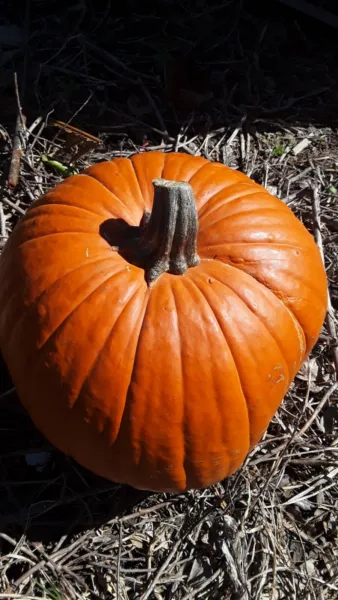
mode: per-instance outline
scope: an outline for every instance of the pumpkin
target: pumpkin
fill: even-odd
[[[327,281],[320,254],[310,233],[285,204],[243,174],[218,163],[180,153],[146,152],[97,164],[76,175],[69,177],[32,204],[11,235],[0,258],[0,347],[21,400],[38,428],[56,447],[93,472],[111,480],[151,491],[181,492],[190,488],[204,488],[234,473],[262,437],[295,376],[317,340],[327,309]]]

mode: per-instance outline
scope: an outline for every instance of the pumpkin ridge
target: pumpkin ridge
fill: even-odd
[[[89,262],[89,260],[85,265],[83,264],[77,265],[76,267],[65,273],[61,275],[54,281],[48,285],[45,289],[41,291],[39,295],[34,297],[31,301],[25,305],[27,311],[34,304],[40,302],[44,294],[46,294],[54,285],[59,283],[64,277],[69,275],[81,269],[86,268],[90,265],[92,265],[101,261],[111,260],[113,258],[110,256],[103,259],[103,258],[98,259],[96,258]],[[14,334],[16,327],[19,327],[27,315],[23,312],[16,321],[13,326],[12,334]],[[9,304],[9,300],[14,296],[12,295],[9,299],[3,310],[5,310]]]
[[[248,453],[257,442],[257,433],[253,431],[253,426],[250,419],[249,407],[250,403],[247,398],[247,394],[245,392],[243,387],[241,373],[242,375],[242,370],[236,360],[233,352],[231,346],[226,335],[223,330],[215,313],[210,305],[210,308],[214,315],[224,336],[234,363],[239,379],[246,408],[247,418],[249,425]],[[251,350],[248,344],[245,349],[245,352],[250,354],[256,364],[257,362],[254,355]],[[266,426],[262,432],[263,434],[271,420],[272,416],[271,415],[267,422]],[[229,470],[229,475],[238,468],[235,465],[235,469]],[[284,363],[287,364],[282,353],[281,353]],[[236,296],[241,302],[241,299],[235,291]],[[204,296],[203,292],[204,291],[200,290],[203,295]],[[230,459],[230,465],[231,463],[231,456]],[[226,287],[226,284],[222,284]],[[246,303],[243,303],[246,307]],[[260,320],[258,321],[262,324]],[[242,461],[239,463],[242,464]],[[234,323],[232,326],[234,327]],[[278,344],[277,347],[279,349]]]
[[[238,299],[242,304],[246,306],[251,315],[253,315],[260,323],[265,329],[269,335],[275,343],[286,365],[287,369],[287,377],[289,382],[291,382],[290,372],[289,367],[287,360],[284,355],[284,351],[281,347],[279,341],[275,337],[272,332],[267,325],[253,309],[249,305],[242,296],[240,296],[236,289],[232,287],[227,283],[225,283],[218,278],[213,273],[212,279],[217,281],[221,285],[230,290],[236,295]],[[202,279],[200,274],[195,276]],[[283,304],[284,307],[287,311],[287,307]],[[274,298],[276,296],[273,294]]]
[[[71,312],[64,317],[61,322],[57,324],[54,330],[52,331],[38,348],[40,353],[52,337],[69,318],[70,318],[83,302],[87,301],[90,297],[99,291],[101,287],[107,285],[108,281],[118,275],[124,272],[125,268],[123,267],[112,275],[111,274],[86,296],[80,300],[76,306],[72,308]],[[43,359],[43,354],[42,357]]]
[[[139,281],[134,281],[134,287],[131,294],[127,299],[111,328],[110,329],[108,334],[104,341],[102,346],[97,352],[97,356],[94,357],[94,360],[84,378],[79,391],[73,403],[70,407],[72,409],[74,408],[79,399],[81,399],[81,395],[88,384],[89,379],[100,360],[107,344],[110,340],[118,323],[119,320],[123,315],[125,311],[128,306],[133,300],[137,295],[140,290]],[[124,411],[124,407],[121,413],[121,419]],[[119,426],[116,428],[119,429]],[[132,374],[132,368],[131,371]]]
[[[129,395],[130,387],[131,387],[134,370],[136,353],[139,345],[140,333],[142,329],[147,308],[149,299],[149,294],[146,292],[143,299],[141,312],[139,313],[143,315],[136,320],[136,326],[138,329],[136,346],[135,347],[131,369],[129,375],[129,381],[126,390],[123,409],[121,413],[121,417],[117,433],[114,440],[110,442],[110,447],[114,446],[119,436],[122,426],[122,422],[125,417],[126,411]],[[138,288],[132,298],[130,298],[127,305],[125,305],[124,310],[128,307],[130,303],[136,298],[140,288]],[[119,319],[122,314],[120,314],[118,318]],[[128,349],[129,352],[129,346]]]
[[[145,199],[141,188],[139,179],[136,171],[135,166],[132,160],[130,159],[128,159],[130,163],[132,169],[135,176],[135,179],[137,183],[139,190],[141,196],[143,200],[143,211],[145,208]],[[162,174],[161,175],[162,177]]]
[[[175,159],[176,161],[179,157],[180,162],[180,166],[178,170],[176,178],[177,178],[177,181],[186,180],[184,181],[190,182],[184,178],[184,176],[182,180],[182,172],[186,167],[186,163],[188,163],[190,167],[192,161],[196,163],[196,168],[193,174],[191,176],[190,174],[190,179],[193,177],[202,166],[205,166],[206,162],[202,165],[198,166],[197,167],[197,162],[201,162],[199,161],[195,161],[193,157],[192,159],[192,156],[188,154],[176,152],[175,155]],[[167,166],[167,164],[170,159],[168,155],[165,161]],[[205,161],[207,160],[202,157],[197,157]],[[182,156],[184,156],[184,159],[182,159]],[[162,176],[163,178],[163,174],[162,172]]]
[[[276,287],[272,287],[266,282],[262,280],[258,279],[258,277],[250,273],[247,273],[252,277],[274,293],[283,302],[284,302],[280,295],[280,290]],[[311,294],[316,297],[320,304],[322,303],[322,299],[320,298],[319,294],[315,288],[311,286],[312,279],[302,280],[304,285],[306,285],[307,289],[311,290]],[[256,265],[257,263],[262,262],[262,259],[258,259],[254,260],[244,260],[245,265]],[[281,263],[285,262],[282,258],[270,258],[268,259],[263,259],[267,262],[276,262]],[[224,263],[239,269],[244,271],[238,263],[230,262]],[[290,301],[293,299],[297,299],[297,296],[291,295],[287,296],[283,294],[283,297]],[[284,274],[286,273],[293,274],[294,272],[291,268],[286,271],[284,269]],[[271,248],[274,249],[278,244],[271,244]],[[256,243],[251,245],[254,247],[259,245],[259,241]],[[286,245],[285,249],[288,250],[290,247]],[[223,262],[218,256],[217,260]],[[308,301],[307,301],[311,308],[312,304]],[[280,247],[284,250],[284,245]],[[266,243],[261,245],[267,245]],[[291,248],[295,248],[293,245]],[[244,243],[243,245],[248,246]]]
[[[79,210],[86,210],[95,216],[99,216],[102,218],[107,217],[111,217],[111,213],[109,209],[104,207],[104,213],[97,213],[87,208],[85,208],[74,203],[73,196],[77,193],[79,186],[81,190],[81,180],[78,178],[83,178],[95,181],[96,183],[100,183],[98,180],[84,173],[79,173],[81,174],[74,175],[63,181],[59,185],[61,189],[58,189],[58,186],[49,190],[34,203],[34,208],[37,207],[58,205],[74,207]],[[55,199],[63,198],[63,190],[71,194],[72,198],[72,204],[62,201],[60,204],[57,200],[55,203]],[[51,195],[54,201],[48,200]],[[108,192],[104,185],[101,186]],[[27,212],[23,220],[26,218]]]
[[[215,168],[220,171],[224,169],[233,175],[233,177],[235,173],[238,177],[238,180],[234,184],[235,184],[248,183],[252,185],[252,183],[248,177],[248,181],[243,182],[240,180],[242,177],[246,177],[244,174],[239,172],[240,171],[233,170],[220,163],[214,162],[212,163],[208,162],[203,165],[190,177],[188,182],[192,185],[194,193],[196,194],[192,180],[196,177],[199,176],[201,171],[205,170],[213,172]],[[227,184],[223,184],[217,192],[212,193],[209,197],[205,197],[206,193],[202,194],[203,198],[203,202],[202,204],[198,194],[196,199],[198,206],[198,212],[200,212],[207,203],[209,203],[210,199],[220,193],[222,193],[233,184]],[[208,177],[208,173],[206,173],[206,178]]]
[[[53,202],[53,203],[44,202],[36,206],[31,206],[29,211],[25,215],[21,221],[26,223],[35,218],[39,218],[39,217],[44,215],[40,213],[41,209],[46,209],[47,211],[55,207],[62,207],[70,210],[70,212],[74,211],[75,212],[79,211],[84,212],[92,216],[95,216],[102,221],[103,215],[99,213],[97,213],[85,208],[76,206],[70,204],[60,203]]]
[[[148,154],[155,154],[157,155],[161,153],[163,160],[160,172],[156,174],[156,178],[161,178],[163,173],[166,162],[166,153],[162,153],[156,151],[148,153],[146,152],[141,155],[133,155],[129,160],[135,173],[136,180],[139,187],[140,193],[143,199],[144,206],[144,210],[151,210],[152,208],[153,202],[150,202],[150,206],[148,207],[148,203],[147,199],[142,191],[142,189],[139,177],[133,158],[137,159],[137,157],[145,157],[150,155]],[[148,179],[152,179],[154,177],[149,177],[149,173],[147,171]],[[143,167],[145,170],[145,163]],[[148,184],[150,183],[148,180]]]
[[[299,321],[289,306],[287,306],[283,300],[278,294],[278,290],[274,290],[272,287],[260,280],[252,274],[243,271],[247,275],[255,280],[255,282],[264,288],[264,289],[269,291],[287,311],[289,311],[293,319],[303,334],[305,341],[306,347],[308,343],[308,337],[305,332]],[[227,264],[230,268],[237,269],[240,267],[230,263],[224,263],[219,259],[215,259],[223,264]]]
[[[197,283],[196,279],[196,274],[194,274],[194,279],[190,279],[191,283],[196,287],[198,291],[202,296],[205,301],[207,306],[214,318],[215,322],[216,322],[220,332],[222,335],[238,374],[238,381],[243,401],[243,406],[245,406],[245,410],[247,418],[249,425],[249,434],[250,432],[250,423],[248,406],[248,402],[243,387],[241,379],[239,375],[240,372],[232,350],[229,343],[226,335],[214,310],[210,304],[206,296],[203,291]],[[229,452],[229,448],[226,448],[229,468],[231,463],[231,457]],[[217,408],[220,415],[221,413],[218,404],[217,403]],[[248,448],[251,440],[248,440]]]
[[[41,291],[39,295],[33,298],[32,302],[26,304],[27,308],[33,303],[40,301],[43,294],[47,292],[50,288],[57,284],[65,277],[72,274],[78,270],[87,268],[87,266],[92,266],[98,263],[107,261],[112,260],[114,255],[111,256],[101,257],[100,258],[96,257],[94,259],[90,259],[84,264],[79,264],[75,267],[65,272],[52,282],[48,284],[48,285],[45,289]]]
[[[208,162],[206,162],[206,163],[198,167],[194,174],[189,178],[188,183],[189,183],[191,184],[191,180],[195,177],[200,174],[200,173],[203,169],[207,169],[210,167],[210,163]],[[213,164],[215,164],[214,162]]]
[[[257,214],[257,212],[261,211],[263,217],[267,212],[272,213],[280,213],[279,207],[272,208],[268,208],[256,206],[251,208],[247,210],[240,210],[237,212],[227,215],[222,216],[214,221],[209,222],[205,225],[201,224],[202,219],[200,219],[200,223],[205,231],[210,227],[218,225],[222,222],[232,218],[246,216],[250,217],[251,214]],[[205,218],[210,218],[213,212],[217,211],[211,211],[209,215],[208,213]],[[231,204],[238,199],[225,204]],[[275,226],[270,226],[271,228]]]
[[[257,240],[258,241],[242,242],[225,242],[221,244],[223,249],[229,246],[244,246],[250,249],[250,246],[266,245],[270,248],[274,249],[283,248],[295,249],[301,251],[304,249],[290,244]],[[204,246],[200,244],[198,249],[203,249],[203,247],[206,247],[209,249],[216,248],[220,246],[220,244],[208,244]],[[244,261],[248,264],[256,261]],[[219,261],[219,258],[214,259]],[[277,260],[276,258],[272,260]]]
[[[199,167],[195,173],[189,178],[188,183],[190,183],[190,185],[192,185],[193,190],[196,200],[196,206],[199,216],[201,209],[206,205],[204,204],[208,203],[210,198],[207,198],[201,205],[197,206],[198,202],[197,201],[196,195],[193,184],[191,182],[194,178],[200,174],[200,172],[204,170],[204,169],[208,170],[210,166],[210,165],[209,161],[203,165]],[[215,164],[217,163],[213,163],[211,164]],[[215,195],[217,194],[212,194]]]
[[[186,438],[187,437],[188,429],[186,422],[185,395],[185,385],[184,370],[182,352],[182,347],[180,327],[178,313],[177,299],[176,298],[173,286],[170,285],[171,292],[173,297],[174,304],[176,309],[175,313],[176,321],[176,326],[178,335],[177,338],[179,343],[179,347],[181,381],[182,388],[183,408],[181,434],[181,447],[183,450],[183,456],[181,459],[181,464],[183,468],[185,480],[184,483],[184,487],[188,486],[187,485],[188,475],[189,466],[186,464],[190,462],[188,456]]]
[[[37,242],[38,240],[53,237],[65,235],[69,235],[73,236],[74,235],[78,236],[79,235],[86,236],[87,239],[89,235],[90,236],[94,236],[97,237],[98,234],[94,232],[76,231],[60,231],[58,232],[54,232],[45,234],[41,234],[36,237],[33,237],[23,241],[17,246],[21,248],[31,242]],[[102,241],[106,241],[103,238],[102,239]]]
[[[226,245],[237,245],[236,243],[229,242],[228,244],[223,244],[223,243],[205,246],[199,245],[199,248],[218,248],[222,251],[219,254],[214,250],[216,256],[203,256],[203,260],[216,260],[245,272],[263,285],[268,288],[276,295],[280,294],[279,288],[272,287],[262,279],[258,279],[258,276],[257,276],[244,270],[241,265],[256,265],[263,262],[268,263],[274,263],[272,262],[282,263],[286,260],[282,258],[268,258],[244,259],[239,262],[233,262],[229,256],[223,257],[223,250]],[[251,243],[242,242],[237,244],[240,246],[248,247],[250,245],[254,248],[258,248],[260,244],[265,251],[278,249],[278,245],[283,250],[297,249],[297,247],[284,244],[261,242],[258,241],[254,243],[250,242]],[[303,277],[302,282],[316,299],[322,304],[322,299],[320,296],[320,291],[311,285],[313,280],[311,278],[305,279]],[[294,275],[294,270],[290,267],[287,271],[283,271],[284,274]],[[289,299],[296,298],[296,297],[290,294]],[[300,248],[301,252],[302,252],[308,248]]]
[[[139,206],[143,211],[145,206],[145,201],[140,185],[139,181],[133,162],[130,158],[124,158],[126,159],[121,159],[127,161],[134,175],[136,184],[137,184],[140,196],[142,200],[142,206]],[[122,173],[120,168],[119,167],[119,172],[121,177],[122,177],[126,187],[128,187],[130,197],[134,198],[134,196],[131,189],[131,186],[128,180],[125,176],[126,175]],[[112,161],[109,162],[113,162],[113,159]],[[135,204],[137,204],[136,201]]]
[[[216,197],[224,192],[228,193],[231,188],[239,186],[239,181],[226,186],[214,194],[203,204],[198,213],[200,221],[203,218],[208,217],[216,210],[226,205],[226,206],[244,198],[253,196],[257,194],[262,194],[262,191],[256,190],[251,193],[246,193],[243,197],[239,191],[238,196],[234,198],[233,197],[227,201],[222,198],[222,206],[217,206],[219,205],[213,206],[208,212],[208,204],[216,198]],[[253,188],[253,185],[247,187]]]
[[[125,424],[128,419],[128,415],[131,402],[131,387],[134,383],[135,371],[135,365],[137,364],[137,360],[140,347],[141,339],[141,334],[146,316],[149,309],[149,300],[150,296],[149,292],[145,294],[143,306],[142,305],[143,314],[139,322],[139,328],[136,346],[134,353],[133,361],[133,365],[131,370],[129,382],[125,397],[126,398],[118,433],[115,440],[115,444],[118,445],[120,438],[124,436]],[[136,467],[139,467],[140,461],[140,457],[142,454],[142,450],[140,442],[138,440],[137,449],[139,459],[137,463]],[[136,445],[134,441],[133,448],[134,464],[136,463],[135,456],[136,452],[135,447]]]
[[[93,180],[97,182],[107,193],[109,193],[112,198],[113,198],[114,202],[118,202],[123,208],[125,212],[128,216],[132,223],[133,221],[133,216],[130,212],[130,208],[117,196],[106,187],[95,175],[91,174],[86,174],[84,173],[77,176],[82,177],[88,177]],[[110,214],[112,218],[116,218],[111,212]]]

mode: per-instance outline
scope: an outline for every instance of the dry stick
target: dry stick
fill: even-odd
[[[17,78],[17,74],[14,72],[14,87],[16,99],[18,115],[17,116],[15,130],[13,138],[13,144],[12,155],[9,172],[8,182],[10,189],[15,189],[18,183],[21,162],[21,158],[23,154],[23,146],[25,137],[26,117],[23,115],[20,101]]]
[[[2,202],[6,204],[19,214],[23,215],[25,214],[25,210],[24,210],[19,206],[14,203],[7,198],[2,196],[1,201]]]
[[[6,221],[4,212],[2,204],[0,202],[0,250],[5,243],[8,237],[6,230]],[[0,398],[1,400],[1,396],[0,394]]]
[[[122,544],[122,524],[123,523],[119,522],[119,539],[118,558],[117,563],[116,584],[116,594],[117,600],[118,600],[123,596],[121,595],[120,594],[120,582],[121,564]]]
[[[320,201],[317,187],[312,187],[312,195],[311,193],[312,204],[313,222],[314,236],[320,252],[324,266],[325,268],[325,260],[321,230],[320,207]],[[329,334],[334,341],[334,345],[332,348],[333,360],[336,373],[336,379],[338,379],[338,344],[336,326],[335,328],[334,314],[331,301],[329,289],[328,290],[328,307],[326,319],[326,323]]]
[[[197,588],[193,590],[184,596],[183,596],[182,600],[193,600],[197,595],[198,594],[204,590],[222,574],[222,568],[218,568],[214,573]]]
[[[144,593],[139,600],[147,600],[151,595],[159,581],[161,577],[168,567],[183,541],[188,537],[199,524],[220,507],[220,502],[218,505],[214,506],[209,509],[205,511],[201,518],[186,529],[179,538],[176,542],[154,577],[152,581],[149,585]]]
[[[335,390],[337,389],[338,385],[338,381],[336,381],[325,394],[322,399],[319,403],[311,416],[302,428],[295,434],[294,439],[296,439],[304,435],[304,434],[308,429],[312,423],[322,410],[328,400]]]

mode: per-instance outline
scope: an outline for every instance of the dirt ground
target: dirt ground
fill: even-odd
[[[338,387],[337,383],[338,235],[338,54],[337,33],[272,1],[266,11],[262,2],[189,0],[180,4],[172,0],[159,1],[154,12],[153,3],[125,0],[118,8],[107,0],[91,2],[82,0],[64,9],[58,1],[28,0],[11,3],[0,1],[2,20],[0,27],[0,248],[4,245],[16,223],[34,199],[68,175],[98,161],[156,149],[197,154],[241,170],[286,202],[314,235],[323,255],[330,286],[330,310],[318,343],[296,379],[261,443],[234,476],[207,490],[178,495],[143,493],[96,478],[50,446],[38,433],[16,399],[5,364],[0,361],[0,599],[156,599],[332,600],[338,597]],[[10,170],[19,106],[27,120],[21,138],[23,154],[17,183],[11,189],[9,183],[16,174]]]

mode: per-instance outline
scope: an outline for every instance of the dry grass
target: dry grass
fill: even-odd
[[[113,485],[90,474],[46,444],[12,395],[4,393],[12,387],[5,366],[1,365],[0,407],[1,421],[0,452],[0,598],[17,599],[166,599],[332,600],[338,597],[338,413],[336,311],[338,307],[338,208],[337,204],[338,136],[335,129],[333,105],[338,94],[330,65],[336,64],[330,44],[319,48],[303,20],[291,25],[295,34],[293,64],[274,42],[285,26],[247,12],[240,13],[229,3],[228,41],[221,40],[220,8],[210,9],[202,2],[171,31],[176,12],[168,1],[165,44],[162,39],[163,18],[139,12],[131,26],[123,16],[101,10],[87,27],[85,9],[73,9],[58,22],[56,9],[40,18],[32,11],[23,21],[30,24],[30,55],[19,49],[25,59],[19,80],[22,107],[28,118],[19,184],[12,192],[7,183],[17,106],[11,88],[13,68],[7,64],[8,82],[2,83],[3,95],[9,97],[0,130],[2,189],[0,204],[0,245],[5,242],[16,222],[33,200],[71,171],[104,159],[158,148],[198,154],[242,170],[286,202],[314,235],[322,251],[329,279],[332,310],[308,363],[302,368],[263,440],[235,475],[211,489],[177,496],[140,493],[125,486]],[[180,93],[176,90],[172,102],[162,97],[162,83],[168,82],[166,56],[182,50],[182,43],[204,60],[197,61],[198,69],[209,74],[209,81],[198,88],[195,80],[189,83],[194,110],[174,106]],[[81,156],[81,144],[50,125],[49,109],[54,105],[53,118],[73,119],[72,123],[100,136],[102,143]],[[212,28],[213,35],[199,37],[200,51],[192,29],[203,19],[203,29]],[[62,175],[59,166],[44,162],[43,155],[56,160],[67,169]],[[123,33],[123,43],[109,46],[109,35],[117,37]],[[199,104],[210,88],[215,96]],[[220,64],[214,56],[225,56],[224,42],[228,57]],[[277,60],[281,71],[275,76],[272,66]],[[223,70],[227,72],[225,89],[221,78]],[[248,31],[255,23],[255,32],[247,39]],[[44,466],[31,465],[40,458]],[[143,38],[134,38],[141,27]],[[287,88],[284,98],[279,90]],[[22,83],[26,88],[23,101]]]

